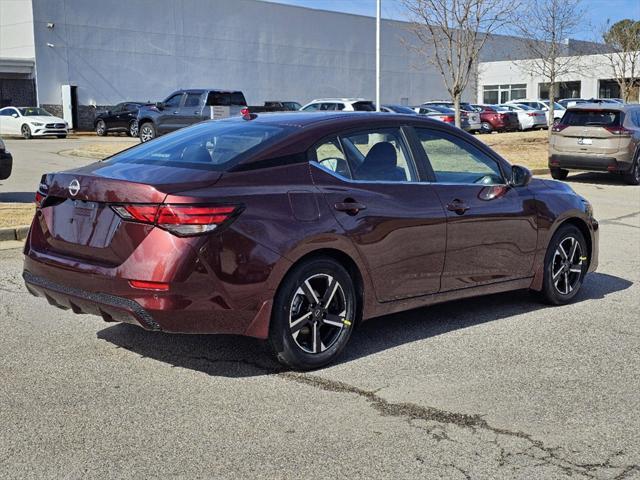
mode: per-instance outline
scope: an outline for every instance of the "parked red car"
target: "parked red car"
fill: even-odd
[[[490,133],[493,131],[515,131],[519,129],[519,123],[517,113],[511,111],[506,108],[500,106],[484,105],[480,111],[481,127],[481,132],[486,133]]]
[[[354,327],[369,318],[450,300],[517,289],[533,289],[553,305],[567,303],[576,296],[587,273],[596,269],[598,254],[598,224],[588,203],[563,183],[533,178],[525,168],[511,165],[474,137],[445,123],[410,114],[324,113],[254,115],[200,123],[127,150],[101,162],[65,172],[44,174],[37,195],[37,209],[25,247],[24,280],[29,291],[60,307],[101,316],[107,322],[128,322],[150,330],[186,333],[234,333],[266,339],[280,361],[297,369],[317,368],[335,359],[346,346]]]

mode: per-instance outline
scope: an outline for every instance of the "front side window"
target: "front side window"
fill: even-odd
[[[303,111],[317,111],[319,107],[319,104],[315,103],[313,103],[303,108]]]
[[[345,134],[336,139],[332,139],[317,146],[313,154],[320,165],[347,179],[382,182],[396,182],[419,181],[414,167],[410,160],[399,127],[389,129],[369,130],[352,134]]]
[[[415,131],[434,172],[437,182],[442,183],[495,185],[504,183],[500,169],[496,161],[485,154],[473,145],[458,137],[447,133],[433,130],[416,128]]]
[[[112,112],[115,113],[119,113],[124,111],[124,104],[120,103],[115,106]]]
[[[179,107],[182,98],[182,94],[181,93],[172,96],[164,102],[165,106],[166,107],[171,108],[175,108]]]
[[[238,163],[248,152],[266,148],[287,134],[291,128],[235,120],[229,121],[221,121],[202,123],[158,138],[152,142],[144,143],[109,158],[105,163],[128,163],[158,166],[167,166],[224,171]]]

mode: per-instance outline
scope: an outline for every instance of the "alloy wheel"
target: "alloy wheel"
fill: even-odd
[[[290,307],[289,316],[289,327],[291,335],[296,345],[306,353],[317,354],[324,352],[335,344],[351,323],[346,317],[348,311],[353,311],[347,300],[343,287],[332,275],[322,273],[310,276],[298,287],[293,296]]]
[[[574,290],[580,281],[583,268],[583,262],[586,258],[583,255],[582,249],[578,240],[572,236],[567,236],[558,244],[551,263],[552,279],[555,288],[561,295],[568,295]]]
[[[24,124],[21,128],[21,133],[24,139],[30,139],[32,135],[31,132],[30,128],[28,125]]]
[[[96,128],[96,132],[99,136],[103,136],[104,135],[106,130],[106,126],[104,122],[103,121],[99,121],[97,124]]]
[[[140,137],[142,142],[146,142],[152,140],[154,137],[153,133],[153,129],[147,124],[144,124],[140,130]]]
[[[138,126],[137,121],[132,121],[129,127],[129,130],[130,136],[135,137],[139,136],[138,135]]]

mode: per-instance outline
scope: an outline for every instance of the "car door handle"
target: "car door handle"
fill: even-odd
[[[174,111],[173,114],[176,115],[180,112],[178,111]]]
[[[194,111],[195,116],[196,115],[200,115],[201,111],[199,110],[195,110],[197,111]]]
[[[335,210],[344,212],[350,215],[354,215],[358,214],[361,210],[365,210],[367,208],[364,204],[353,201],[346,201],[344,202],[339,202],[334,204]]]
[[[469,208],[465,203],[458,199],[454,199],[452,202],[447,205],[447,209],[454,212],[459,215],[463,215]]]

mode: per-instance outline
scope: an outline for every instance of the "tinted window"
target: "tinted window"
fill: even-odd
[[[314,103],[307,106],[302,110],[305,111],[317,111],[319,107],[319,104],[315,103]]]
[[[184,107],[196,107],[200,105],[200,99],[202,95],[201,93],[188,93],[185,100],[184,105]]]
[[[167,99],[164,103],[166,107],[171,108],[175,108],[179,107],[182,96],[182,92],[178,94],[174,95]]]
[[[353,109],[356,111],[374,111],[376,110],[374,104],[371,102],[355,102],[353,105]]]
[[[244,96],[242,92],[217,92],[213,91],[208,94],[206,106],[246,106],[246,101]]]
[[[569,110],[563,115],[562,124],[569,126],[617,126],[621,124],[621,111],[593,110]]]
[[[116,163],[134,163],[191,168],[202,168],[223,171],[238,163],[244,153],[266,147],[285,135],[288,130],[283,127],[242,121],[224,121],[207,122],[160,137],[151,142],[145,143],[125,151],[110,158],[107,162]]]
[[[474,146],[456,136],[442,132],[419,128],[415,131],[433,169],[437,182],[470,184],[474,183],[489,184],[504,184],[500,170],[496,161],[486,155]]]
[[[11,116],[15,113],[17,113],[15,110],[11,109],[2,109],[4,110],[0,110],[0,116]]]
[[[357,180],[394,182],[407,181],[417,181],[417,176],[409,158],[399,129],[393,128],[391,129],[369,130],[354,134],[346,135],[340,137],[341,146],[344,152],[353,179]]]
[[[285,109],[288,110],[294,111],[299,110],[302,106],[297,102],[283,102],[282,104]]]
[[[30,107],[28,108],[19,108],[20,113],[24,116],[51,116],[51,114],[45,110],[41,108],[34,107]]]
[[[321,111],[325,111],[336,110],[336,104],[334,103],[321,103],[319,108]]]
[[[127,104],[126,106],[126,110],[129,111],[135,111],[139,109],[141,105],[139,104]]]

